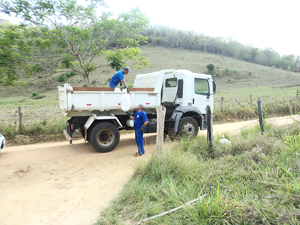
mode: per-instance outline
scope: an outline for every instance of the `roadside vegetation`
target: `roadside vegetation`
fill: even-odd
[[[32,92],[31,95],[20,97],[21,96],[12,97],[5,99],[1,99],[0,103],[1,107],[0,116],[0,133],[4,135],[10,144],[26,144],[47,141],[52,141],[61,140],[65,137],[62,133],[65,128],[65,126],[67,119],[58,107],[58,103],[56,99],[56,96],[39,94],[38,92]],[[21,107],[22,119],[22,126],[20,131],[19,129],[19,120],[18,107]]]
[[[143,223],[144,224],[299,224],[300,177],[299,166],[300,161],[299,150],[300,146],[299,121],[288,127],[278,127],[267,124],[265,128],[266,134],[261,136],[259,126],[252,129],[242,130],[239,135],[225,135],[231,141],[231,145],[223,145],[219,143],[220,137],[214,139],[214,159],[204,137],[198,137],[192,140],[182,140],[163,151],[163,154],[156,154],[147,162],[143,162],[136,167],[134,174],[117,197],[108,208],[103,211],[97,225],[116,224],[134,224],[141,220],[167,211],[206,194],[202,201],[183,208],[171,214]]]

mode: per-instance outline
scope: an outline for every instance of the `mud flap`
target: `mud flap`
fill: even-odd
[[[66,140],[70,142],[71,145],[72,143],[72,139],[66,130],[63,131],[65,138],[68,139]]]

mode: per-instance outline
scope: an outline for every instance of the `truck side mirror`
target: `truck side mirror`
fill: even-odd
[[[183,79],[178,79],[178,85],[177,94],[177,98],[182,98],[183,96]]]
[[[216,92],[216,80],[213,80],[213,94],[217,93]]]

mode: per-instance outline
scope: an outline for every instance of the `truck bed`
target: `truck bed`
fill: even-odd
[[[83,116],[81,115],[89,116],[92,111],[98,111],[102,112],[107,111],[113,111],[117,113],[122,111],[121,106],[121,97],[124,95],[123,88],[97,87],[73,87],[69,84],[66,84],[58,87],[59,97],[59,108],[63,110],[67,116]],[[161,93],[163,81],[165,75],[174,71],[174,68],[169,70],[163,70],[147,74],[137,74],[134,83],[134,87],[128,89],[130,90],[131,104],[130,111],[137,109],[138,103],[142,103],[146,106],[145,111],[151,111],[161,104]]]
[[[73,87],[73,91],[110,91],[114,92],[115,88],[105,87]],[[140,91],[147,92],[154,92],[154,88],[130,88],[130,91],[133,92],[142,92]],[[123,91],[123,88],[120,88],[121,92]]]
[[[59,93],[59,108],[65,111],[65,113],[72,112],[92,111],[96,110],[101,112],[106,111],[118,110],[122,111],[121,106],[121,98],[125,93],[123,92],[123,88],[97,87],[73,87],[69,84],[65,84],[62,88],[60,85],[58,89]],[[155,92],[153,88],[129,88],[130,92],[131,102],[131,106],[130,110],[136,109],[138,104],[142,103],[148,108],[155,108],[161,104],[161,99],[160,92]]]

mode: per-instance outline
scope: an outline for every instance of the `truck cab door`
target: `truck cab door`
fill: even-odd
[[[164,83],[163,92],[162,103],[165,102],[174,102],[177,94],[177,79],[176,77],[172,77],[170,78],[166,78]]]
[[[212,109],[213,105],[213,98],[211,94],[212,92],[209,80],[204,78],[194,77],[194,86],[193,95],[192,106],[196,107],[203,113],[205,113],[206,106],[209,105]]]

